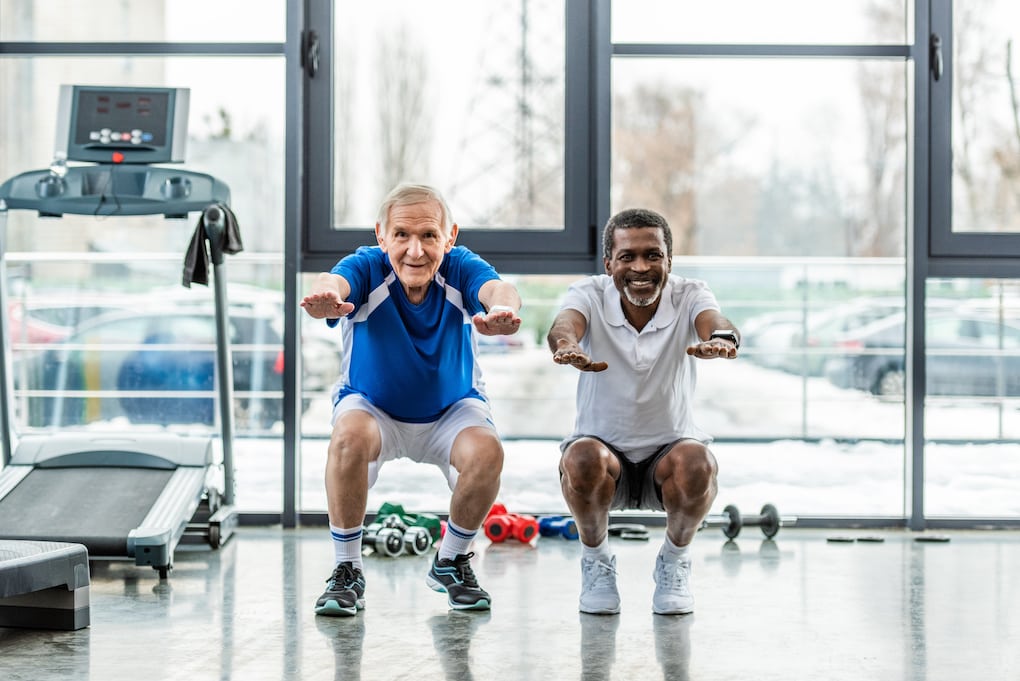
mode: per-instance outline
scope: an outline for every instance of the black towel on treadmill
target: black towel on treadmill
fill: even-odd
[[[193,282],[208,286],[210,265],[205,224],[205,210],[200,217],[186,252],[183,272],[182,285],[189,288]],[[227,254],[235,254],[243,250],[243,246],[238,225],[235,216],[228,206],[222,203],[213,204],[223,212],[225,221],[225,229],[221,237],[220,249]]]

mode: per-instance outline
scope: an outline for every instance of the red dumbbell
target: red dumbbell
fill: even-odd
[[[539,534],[539,526],[536,518],[527,514],[508,513],[502,504],[495,504],[490,511],[484,523],[484,532],[491,542],[502,542],[511,537],[523,543],[528,543]]]

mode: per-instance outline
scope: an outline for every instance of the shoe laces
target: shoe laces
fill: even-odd
[[[587,579],[587,589],[595,589],[601,586],[611,586],[617,573],[616,569],[612,564],[598,559],[592,560],[592,566],[584,572]]]
[[[451,561],[459,575],[460,579],[464,586],[471,588],[480,588],[469,561],[475,556],[474,552],[470,552],[466,554],[459,554]]]
[[[357,577],[352,562],[342,562],[336,566],[331,576],[327,581],[328,586],[328,590],[333,591],[338,590],[338,588],[346,589],[351,588]]]
[[[690,570],[690,562],[685,560],[679,560],[672,562],[667,562],[663,560],[660,567],[660,577],[659,582],[662,587],[671,590],[678,590],[683,591],[687,590],[688,586]]]

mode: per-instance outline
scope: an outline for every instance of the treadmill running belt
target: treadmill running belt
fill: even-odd
[[[111,467],[84,467],[78,468],[34,469],[0,502],[0,539],[28,539],[80,543],[87,547],[90,556],[127,556],[127,540],[129,532],[140,525],[173,474],[174,470],[163,470]]]

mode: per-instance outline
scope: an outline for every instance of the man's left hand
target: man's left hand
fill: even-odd
[[[736,358],[738,353],[737,349],[732,342],[720,338],[716,338],[701,342],[686,349],[687,354],[703,359],[709,359],[718,358],[731,359]]]
[[[478,313],[472,319],[474,326],[480,334],[489,336],[500,335],[511,335],[517,332],[521,324],[521,318],[509,306],[495,305],[486,313]]]

